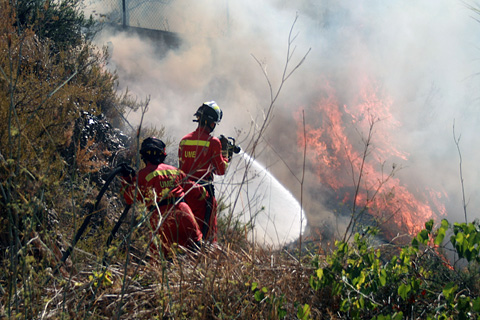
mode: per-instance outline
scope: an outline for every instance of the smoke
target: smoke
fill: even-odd
[[[196,126],[191,121],[196,108],[205,101],[215,100],[224,111],[224,119],[214,133],[237,137],[237,141],[247,144],[257,126],[261,125],[264,115],[270,104],[270,90],[262,69],[267,73],[274,95],[282,84],[275,106],[274,116],[262,141],[262,151],[257,156],[304,206],[310,225],[341,224],[334,212],[326,209],[323,189],[312,165],[303,166],[303,149],[298,144],[299,119],[303,110],[306,125],[315,123],[317,102],[324,96],[323,88],[326,82],[336,91],[339,106],[353,107],[366,82],[375,86],[384,98],[391,101],[388,117],[379,122],[372,142],[376,148],[393,148],[404,156],[378,160],[397,163],[403,167],[396,176],[415,193],[427,188],[443,192],[449,220],[464,221],[459,170],[459,156],[453,135],[454,122],[463,161],[462,168],[470,221],[480,216],[476,209],[480,203],[476,184],[479,179],[478,148],[480,137],[477,129],[480,122],[478,91],[480,87],[478,42],[480,31],[477,14],[462,1],[443,0],[395,1],[335,1],[331,0],[303,1],[206,1],[165,1],[157,11],[152,8],[140,13],[150,21],[153,13],[157,13],[169,31],[177,32],[182,42],[173,50],[159,50],[158,43],[128,34],[103,32],[96,40],[101,44],[110,42],[112,49],[111,65],[118,70],[121,88],[128,88],[140,98],[151,97],[145,123],[165,128],[176,141]],[[352,122],[345,124],[356,146],[362,148],[361,129]],[[311,48],[305,61],[284,84],[281,80],[289,50],[288,74]],[[139,122],[139,114],[133,114],[128,117],[134,123]],[[288,46],[289,34],[291,30],[293,42]]]

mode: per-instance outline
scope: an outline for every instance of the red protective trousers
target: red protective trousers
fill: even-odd
[[[165,219],[159,227],[159,215],[158,210],[154,211],[150,219],[151,226],[153,231],[157,230],[156,235],[158,238],[154,239],[150,247],[153,252],[157,251],[160,244],[163,254],[167,256],[173,251],[176,244],[188,248],[202,240],[202,236],[197,223],[189,206],[185,202],[181,202],[176,205],[164,205],[159,208],[162,214],[162,218]]]
[[[203,239],[206,240],[216,242],[217,240],[217,201],[203,186],[190,181],[184,184],[185,196],[185,200],[191,208],[197,223],[203,233],[206,229],[208,232],[203,235]],[[207,202],[211,200],[211,209],[209,221],[206,221],[205,217],[209,203]]]

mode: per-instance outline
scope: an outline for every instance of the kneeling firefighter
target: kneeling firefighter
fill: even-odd
[[[165,144],[160,140],[154,137],[149,137],[142,142],[140,154],[146,166],[138,172],[138,180],[137,201],[143,201],[148,209],[153,212],[150,219],[151,226],[153,231],[152,235],[154,239],[151,246],[152,252],[157,252],[159,245],[164,255],[168,256],[177,244],[194,250],[201,244],[202,234],[189,205],[184,200],[184,191],[181,185],[186,178],[185,174],[175,167],[163,163],[166,157]],[[136,175],[133,170],[126,168],[123,173],[123,194],[127,204],[132,204],[134,200]]]

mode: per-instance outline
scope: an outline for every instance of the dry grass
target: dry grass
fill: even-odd
[[[117,260],[105,269],[97,262],[98,257],[85,252],[76,252],[81,263],[77,261],[75,270],[58,274],[46,289],[44,310],[41,319],[56,319],[62,316],[69,318],[110,319],[284,319],[296,318],[297,307],[306,303],[315,304],[315,294],[309,286],[309,278],[313,271],[308,264],[301,263],[285,251],[275,251],[250,245],[244,250],[245,244],[225,244],[205,247],[195,253],[191,252],[174,258],[170,261],[155,259],[149,254],[143,259],[139,257],[140,249],[132,248],[127,264],[125,258]],[[264,295],[256,296],[256,291],[261,291]],[[282,310],[287,313],[286,317],[281,317]],[[101,275],[106,270],[104,279]],[[254,291],[252,286],[258,286]]]

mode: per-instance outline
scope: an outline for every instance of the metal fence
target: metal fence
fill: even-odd
[[[85,13],[103,22],[129,27],[133,27],[187,34],[196,34],[201,33],[207,36],[221,35],[228,32],[229,19],[228,0],[84,0],[84,7]]]

